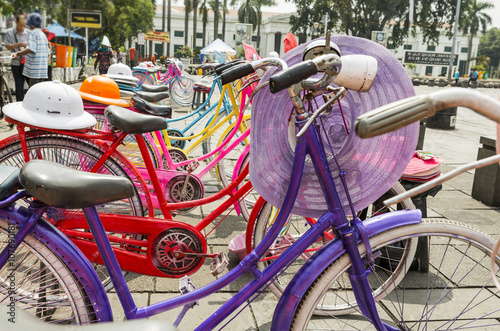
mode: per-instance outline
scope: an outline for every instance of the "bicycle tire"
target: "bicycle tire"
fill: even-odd
[[[100,304],[90,297],[88,290],[82,283],[86,279],[82,271],[78,269],[76,264],[74,269],[67,265],[62,255],[67,253],[50,246],[49,240],[34,232],[26,237],[13,254],[13,258],[0,268],[0,302],[7,304],[15,301],[15,309],[23,309],[48,323],[79,324],[86,324],[99,321],[96,315],[100,308]],[[7,247],[9,234],[16,232],[20,229],[14,223],[10,223],[2,217],[0,221],[0,251]],[[16,284],[13,288],[10,284],[9,279]]]
[[[0,91],[0,92],[2,96],[0,102],[0,111],[6,105],[13,102],[12,95],[9,87],[5,78],[5,76],[2,76],[0,84],[1,84]]]
[[[43,159],[66,165],[72,168],[87,171],[91,168],[104,153],[97,147],[77,138],[67,136],[27,134],[26,142],[30,155],[30,159]],[[144,211],[142,201],[136,186],[136,193],[133,197],[97,207],[98,213],[128,214],[138,216],[143,216]],[[15,139],[0,146],[0,164],[13,166],[20,168],[25,164],[25,160],[21,143],[19,139]],[[119,161],[113,158],[108,158],[97,173],[109,174],[126,177],[136,183],[136,181],[130,178],[131,171],[123,168]]]
[[[140,72],[136,71],[138,72],[133,72],[133,76],[138,79],[139,79],[138,84],[138,86],[147,85],[154,85],[154,82],[150,75]]]
[[[72,168],[81,169],[81,160],[85,159],[90,170],[92,164],[99,160],[103,153],[99,148],[76,138],[66,136],[46,135],[37,135],[40,133],[35,131],[31,131],[27,133],[26,142],[31,155],[30,158],[34,159],[32,151],[37,151],[37,158],[41,158],[72,167]],[[131,179],[134,174],[133,170],[123,168],[124,163],[121,163],[117,158],[109,157],[104,163],[98,173],[102,173],[125,177],[132,180],[136,188],[136,194],[132,197],[128,199],[96,207],[99,213],[114,213],[129,214],[137,216],[144,216],[146,211],[142,203],[140,193],[141,182],[139,178]],[[25,164],[21,143],[19,139],[15,139],[0,147],[0,164],[21,167]],[[95,263],[94,268],[100,279],[106,291],[112,290],[113,285],[105,267]],[[53,208],[47,216],[56,220],[63,217],[68,212]],[[78,156],[77,163],[72,165],[67,162],[61,162],[63,159],[57,156],[66,156],[69,161],[75,160],[75,156]],[[122,206],[125,208],[114,208],[114,206]],[[125,271],[123,273],[125,277],[129,273]]]
[[[292,265],[279,277],[270,285],[271,291],[279,298],[283,293],[286,287],[298,270],[314,253],[314,252],[328,242],[323,238],[310,246],[311,252],[306,252],[301,255],[302,259],[296,259]],[[269,223],[270,215],[277,215],[277,209],[266,202],[262,208],[256,221],[254,228],[254,239],[253,247],[255,247],[261,242],[269,227]],[[285,250],[288,242],[292,242],[302,234],[309,229],[309,222],[301,216],[290,215],[290,226],[286,233],[281,236]],[[400,194],[406,190],[398,181],[392,188],[368,207],[363,220],[381,213],[381,211],[388,212],[380,208],[381,203],[388,198]],[[415,249],[418,241],[414,241],[409,244],[409,249],[405,251],[406,259],[413,259],[415,254]],[[346,307],[340,306],[335,308],[336,314],[346,314],[350,313],[355,309],[350,306],[355,306],[354,302]],[[397,206],[397,210],[410,209],[416,209],[411,199],[407,199]],[[275,244],[272,253],[276,256],[283,251],[280,247],[278,243]],[[257,265],[260,270],[264,270],[272,261],[268,262],[260,261]],[[320,310],[315,314],[323,314]],[[291,230],[295,232],[290,234]]]
[[[184,107],[191,106],[194,93],[194,80],[186,76],[182,76],[170,83],[170,89],[171,95],[175,102],[181,106],[186,106]]]
[[[495,329],[499,327],[500,298],[491,278],[489,267],[491,251],[495,242],[489,236],[469,226],[446,220],[425,220],[420,223],[396,228],[379,234],[369,239],[374,252],[380,251],[391,244],[410,238],[429,237],[430,271],[426,273],[415,271],[409,271],[401,282],[387,296],[376,300],[379,313],[383,321],[394,327],[404,330],[414,329],[453,330],[464,328],[471,329]],[[357,310],[355,314],[340,316],[312,316],[326,296],[336,296],[331,284],[340,284],[339,278],[344,276],[350,265],[350,259],[345,252],[341,257],[321,269],[320,275],[308,284],[303,284],[307,289],[294,310],[290,330],[308,330],[307,325],[311,323],[311,328],[317,329],[327,325],[329,329],[365,329],[374,327]],[[371,269],[372,273],[369,280],[372,284],[377,282],[377,277],[387,278],[386,270]],[[362,256],[367,252],[361,243],[358,248]],[[500,256],[496,257],[496,265],[500,266]]]

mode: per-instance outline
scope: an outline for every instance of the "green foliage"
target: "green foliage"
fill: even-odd
[[[412,70],[416,69],[416,65],[412,63],[405,63],[405,65],[408,69]]]
[[[299,34],[312,34],[314,22],[324,22],[323,16],[328,13],[329,19],[327,28],[331,30],[337,29],[337,23],[340,27],[340,32],[350,35],[371,39],[371,31],[381,31],[385,26],[389,26],[392,31],[389,41],[397,46],[402,45],[409,33],[415,33],[416,26],[419,26],[423,34],[423,43],[437,44],[440,33],[439,28],[449,24],[453,25],[456,0],[415,0],[414,17],[414,25],[410,27],[408,1],[394,0],[291,0],[297,5],[297,15],[290,16],[290,23],[292,27],[292,32]]]
[[[97,36],[101,37],[105,35],[109,38],[112,45],[121,45],[130,37],[134,37],[140,32],[145,32],[152,28],[151,23],[154,16],[154,6],[152,0],[115,0],[111,1],[105,0],[96,0],[92,1],[82,0],[69,0],[69,8],[100,10],[102,14],[102,29],[89,29],[90,39]],[[62,25],[66,26],[67,20],[67,15],[68,1],[62,1],[62,5],[58,6],[56,17],[57,21]]]
[[[486,2],[479,2],[476,0],[466,0],[464,6],[461,11],[463,12],[459,20],[459,26],[461,31],[465,34],[476,36],[481,31],[485,34],[488,24],[491,24],[492,20],[490,16],[482,11],[492,8],[493,4]]]
[[[473,66],[472,65],[472,69],[475,69],[479,71],[487,71],[488,69],[489,68],[482,64],[478,64]]]
[[[478,51],[478,55],[483,55],[489,57],[491,66],[500,67],[500,28],[492,28],[485,34],[481,37]]]
[[[272,6],[276,5],[275,0],[231,0],[231,6],[235,6],[239,1],[241,4],[238,10],[238,21],[242,23],[247,23],[252,24],[254,31],[258,25],[262,24],[262,6]]]
[[[181,58],[192,58],[194,57],[194,53],[192,49],[188,46],[183,46],[183,47],[178,49],[175,54],[176,57]]]

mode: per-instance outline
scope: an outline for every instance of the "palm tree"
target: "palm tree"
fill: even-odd
[[[226,15],[228,12],[227,4],[227,0],[223,0],[223,15],[222,32],[222,40],[225,41],[226,23]]]
[[[192,9],[192,0],[184,0],[185,12],[185,16],[184,39],[184,45],[188,45],[188,38],[189,20],[189,14]]]
[[[193,0],[192,4],[193,10],[193,51],[197,50],[196,49],[196,42],[197,36],[196,38],[197,30],[197,22],[198,4],[198,0]]]
[[[478,33],[481,28],[481,32],[485,33],[488,25],[492,23],[491,17],[482,11],[495,7],[491,3],[487,2],[479,2],[476,0],[467,0],[466,4],[465,4],[463,13],[459,23],[460,23],[461,29],[464,34],[469,34],[467,57],[467,68],[466,72],[469,72],[470,68],[471,55],[472,49],[472,43],[473,39]]]
[[[212,3],[214,3],[213,9],[214,13],[214,40],[218,38],[218,32],[219,14],[219,0],[216,0]]]
[[[260,30],[262,22],[262,6],[272,6],[276,5],[275,0],[246,0],[242,4],[238,11],[238,20],[243,23],[247,23],[252,24],[254,31],[257,26],[257,49],[261,48],[260,47]],[[231,4],[234,5],[238,1],[232,0]]]
[[[207,46],[206,45],[206,27],[208,23],[209,2],[209,1],[210,0],[202,0],[201,4],[199,8],[199,12],[202,17],[203,33],[202,31],[203,37],[203,47]]]

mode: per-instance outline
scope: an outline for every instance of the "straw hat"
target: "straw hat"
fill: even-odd
[[[375,58],[378,64],[378,73],[370,90],[366,92],[349,91],[341,101],[342,113],[337,103],[330,114],[321,117],[321,136],[329,141],[324,144],[328,154],[328,162],[345,212],[350,216],[351,213],[335,161],[331,156],[330,145],[332,146],[341,170],[346,172],[346,181],[355,210],[360,211],[386,192],[400,177],[414,152],[418,137],[418,123],[387,134],[369,139],[361,139],[354,134],[353,125],[355,119],[361,114],[383,105],[415,94],[411,81],[402,65],[386,48],[366,39],[347,36],[336,36],[331,39],[339,48],[342,55],[359,54],[369,55]],[[293,106],[286,89],[272,96],[267,88],[259,92],[254,99],[252,116],[250,176],[253,186],[262,197],[274,206],[281,207],[289,185],[293,162],[296,129],[293,120],[289,121]],[[311,162],[306,160],[304,171],[298,195],[292,213],[308,217],[319,217],[327,211],[327,206],[317,177]],[[303,44],[289,51],[283,58],[290,66],[302,60],[302,52],[308,44]],[[261,84],[267,81],[278,70],[273,68],[267,71],[262,79]],[[318,107],[325,103],[322,98],[316,98]],[[344,125],[344,119],[347,123],[348,134]]]

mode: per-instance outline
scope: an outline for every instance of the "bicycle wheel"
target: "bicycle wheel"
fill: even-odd
[[[170,85],[170,89],[171,95],[175,102],[182,106],[189,106],[191,105],[194,93],[194,80],[185,76],[181,76],[174,80]]]
[[[264,269],[304,233],[310,228],[310,223],[315,221],[314,220],[295,215],[291,215],[287,224],[268,253],[258,264],[260,270]],[[303,264],[318,250],[329,241],[326,236],[319,239],[304,252],[291,264],[289,268],[280,275],[270,286],[271,291],[278,297],[281,297],[286,287]],[[415,209],[414,205],[410,199],[405,200],[395,208],[389,209],[383,206],[382,201],[406,191],[398,181],[391,189],[359,214],[363,216],[362,220],[375,216],[379,214],[389,212],[394,210]],[[260,243],[277,216],[278,209],[266,202],[260,212],[255,224],[254,231],[254,248]],[[409,259],[413,260],[417,243],[417,240],[406,243],[400,243],[399,246],[405,247],[402,261]],[[343,303],[334,305],[336,314],[344,314],[352,312],[356,302],[350,302],[348,306]],[[392,265],[383,267],[397,269],[397,263]],[[322,313],[319,309],[316,313],[320,314]],[[330,238],[334,235],[329,232]],[[386,286],[385,291],[389,290]]]
[[[146,85],[154,85],[154,82],[151,76],[142,72],[136,71],[138,72],[133,72],[133,76],[138,79],[140,80],[137,82],[139,86]]]
[[[4,106],[8,104],[13,102],[11,93],[10,89],[7,84],[7,82],[4,75],[1,79],[0,82],[0,91],[1,95],[0,102],[0,110],[2,110]]]
[[[27,134],[26,141],[30,159],[42,159],[65,165],[75,169],[89,171],[93,166],[101,157],[103,153],[99,148],[90,144],[85,141],[66,136]],[[97,172],[99,173],[125,177],[131,179],[136,185],[136,194],[131,198],[97,206],[98,213],[128,214],[127,215],[143,216],[143,205],[139,194],[139,190],[143,190],[138,183],[138,179],[132,179],[133,174],[132,170],[123,168],[118,159],[108,158]],[[25,163],[21,142],[17,139],[0,147],[0,164],[21,168]]]
[[[103,153],[100,149],[84,141],[72,137],[49,135],[37,135],[41,133],[30,131],[27,135],[26,141],[31,159],[43,159],[66,165],[72,168],[88,171],[101,157]],[[118,201],[107,204],[96,206],[99,213],[125,214],[139,216],[144,216],[145,211],[141,199],[141,194],[138,192],[144,192],[145,187],[139,177],[135,177],[133,169],[124,168],[125,163],[121,163],[119,159],[111,157],[106,160],[98,172],[99,173],[125,177],[132,180],[136,188],[136,194],[131,198]],[[17,138],[0,147],[0,164],[21,167],[25,164],[21,143]],[[107,292],[114,287],[105,267],[101,265],[95,264],[94,268],[102,283]],[[69,211],[53,208],[52,207],[46,216],[56,221],[64,217]],[[125,276],[128,272],[123,272]]]
[[[15,303],[15,309],[25,310],[42,320],[49,323],[66,324],[85,324],[98,321],[95,314],[99,307],[92,304],[85,286],[80,283],[84,275],[78,274],[79,270],[73,270],[65,263],[60,254],[65,253],[50,247],[47,243],[47,238],[41,239],[35,234],[29,234],[10,257],[8,262],[0,268],[0,301],[4,304]],[[10,235],[18,232],[19,228],[0,217],[0,251],[4,250],[8,244]],[[2,318],[9,318],[9,316],[2,316]]]
[[[373,237],[370,241],[373,251],[391,254],[386,248],[395,243],[412,238],[427,237],[430,256],[430,270],[426,273],[415,271],[409,271],[401,282],[383,298],[376,298],[378,310],[382,320],[392,326],[402,330],[416,330],[497,329],[500,325],[500,295],[493,283],[488,265],[494,241],[488,236],[466,225],[446,220],[425,220],[418,224],[406,226],[387,231]],[[343,316],[328,315],[324,316],[312,316],[318,307],[323,307],[323,302],[343,301],[351,302],[353,294],[349,290],[350,284],[346,277],[346,272],[350,266],[349,258],[346,253],[324,269],[316,280],[313,280],[294,311],[291,330],[320,329],[324,327],[333,330],[360,330],[373,329],[372,325],[357,311],[351,315]],[[378,288],[381,282],[391,281],[393,276],[392,271],[375,266],[369,278],[372,288]],[[358,248],[362,256],[367,252],[362,244]],[[497,256],[496,263],[500,267],[500,256]],[[338,295],[338,290],[342,290],[342,295]],[[497,269],[496,276],[500,275]]]

